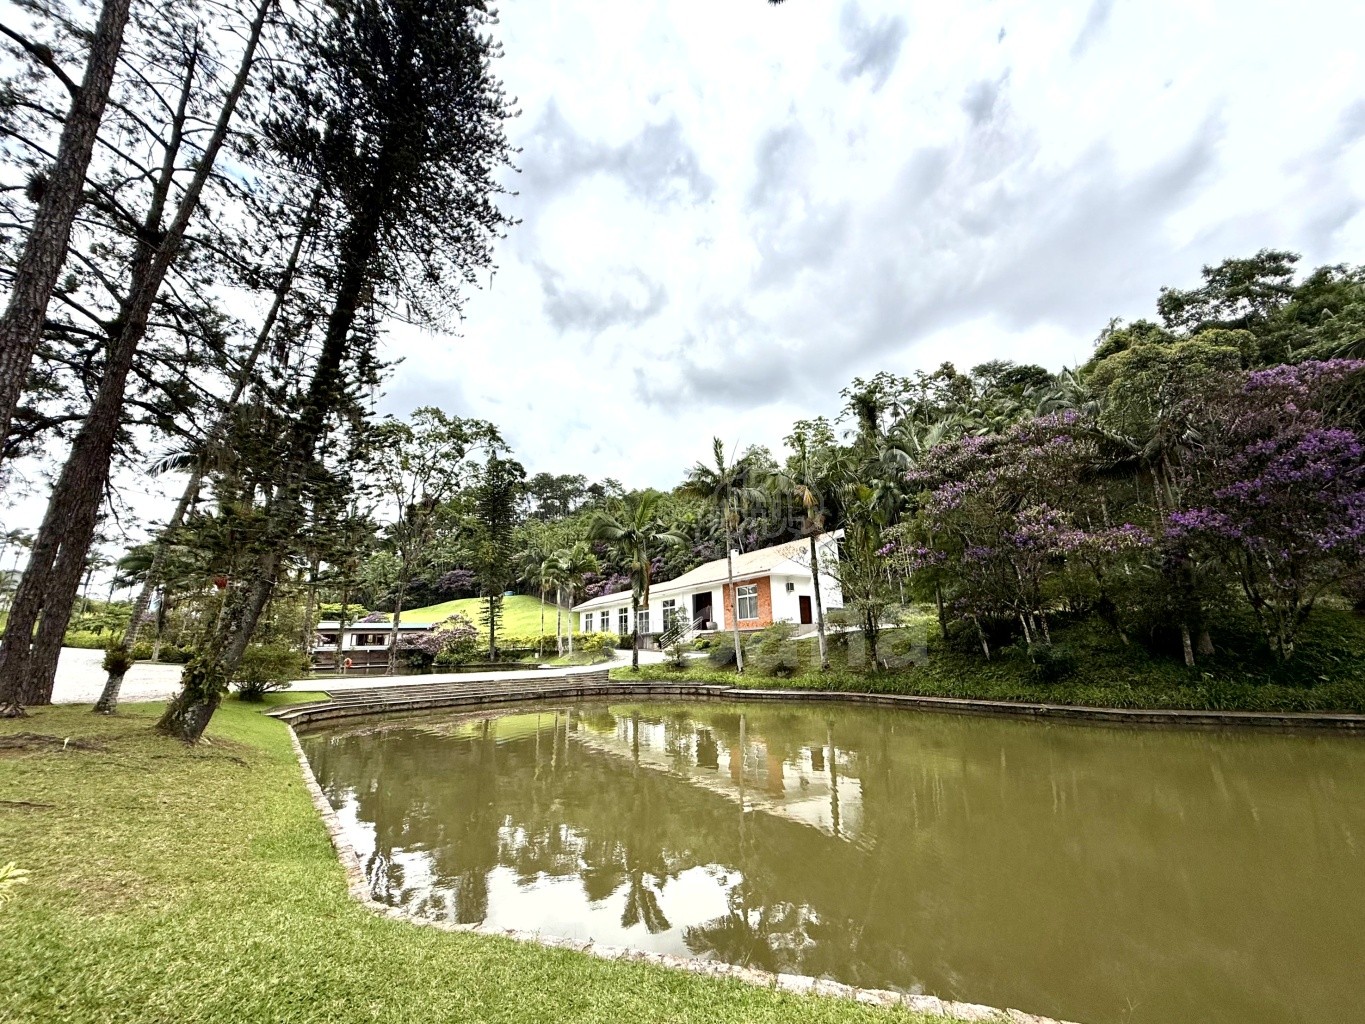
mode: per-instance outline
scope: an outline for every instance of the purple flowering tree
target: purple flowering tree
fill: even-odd
[[[1223,552],[1269,642],[1282,660],[1291,657],[1299,630],[1322,593],[1365,574],[1365,446],[1354,432],[1339,428],[1308,427],[1247,445],[1230,459],[1221,475],[1223,479],[1206,505],[1170,514],[1169,533],[1200,540]]]
[[[1275,367],[1251,374],[1227,411],[1226,455],[1212,470],[1212,485],[1205,501],[1172,512],[1167,519],[1167,536],[1195,545],[1202,544],[1222,555],[1238,582],[1270,645],[1282,660],[1292,657],[1300,628],[1323,593],[1360,579],[1365,570],[1365,444],[1359,434],[1345,425],[1359,399],[1359,382],[1365,360],[1333,360]]]
[[[478,627],[466,616],[456,613],[435,626],[434,630],[402,634],[398,644],[398,652],[414,667],[427,668],[439,660],[444,663],[457,664],[466,661],[477,652],[480,633]]]

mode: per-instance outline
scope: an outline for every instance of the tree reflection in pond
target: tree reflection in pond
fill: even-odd
[[[895,987],[1092,1022],[1192,1019],[1258,1024],[1343,1019],[1363,976],[1352,952],[1365,902],[1358,879],[1365,876],[1365,757],[1359,738],[1099,728],[932,715],[832,705],[588,704],[491,715],[436,715],[348,727],[302,737],[316,774],[360,854],[375,897],[418,917],[523,929],[835,979],[868,987]]]

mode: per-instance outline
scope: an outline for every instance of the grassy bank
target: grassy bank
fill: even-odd
[[[1305,629],[1295,660],[1279,666],[1244,623],[1216,638],[1216,652],[1191,670],[1166,653],[1152,653],[1136,642],[1125,645],[1095,623],[1054,626],[1053,639],[1058,661],[1037,665],[1021,647],[999,649],[991,660],[943,644],[929,616],[883,633],[881,649],[891,668],[867,672],[859,636],[847,633],[831,644],[832,671],[820,673],[814,639],[795,641],[794,675],[769,675],[757,669],[757,657],[743,676],[703,659],[690,659],[682,671],[668,665],[613,669],[612,678],[707,682],[748,687],[801,688],[1127,708],[1276,711],[1365,711],[1365,618],[1342,609],[1321,609]]]
[[[502,618],[499,627],[500,632],[510,635],[538,635],[540,628],[542,603],[536,596],[515,595],[504,598]],[[403,611],[402,621],[413,624],[434,623],[442,621],[453,614],[462,614],[475,623],[479,622],[481,599],[471,597]],[[552,603],[544,603],[545,629],[548,635],[554,636],[556,608]],[[562,627],[565,632],[576,632],[571,623],[576,617],[564,611],[562,615]]]
[[[553,1021],[728,1022],[925,1020],[834,1000],[803,998],[640,964],[618,963],[501,939],[455,934],[379,918],[349,899],[343,874],[305,790],[283,726],[262,716],[259,707],[228,701],[211,724],[210,744],[191,749],[153,735],[151,725],[160,705],[129,705],[114,719],[101,719],[78,707],[38,708],[29,719],[0,721],[0,863],[15,860],[32,875],[0,913],[0,1019],[15,1024],[128,1021],[141,1024],[365,1021],[402,1022],[469,1021],[536,1024]],[[19,733],[54,737],[55,741],[14,740]]]

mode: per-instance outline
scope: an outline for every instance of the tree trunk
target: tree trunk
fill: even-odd
[[[400,584],[396,593],[390,636],[386,674],[392,676],[396,673],[397,667],[399,632],[402,611],[405,595],[405,585]],[[404,570],[404,576],[408,575]]]
[[[537,658],[544,658],[545,615],[544,602],[546,594],[543,588],[540,591],[540,602],[539,617],[540,621],[537,651]]]
[[[556,652],[557,656],[562,656],[564,652],[563,648],[562,627],[562,617],[563,613],[562,604],[562,589],[556,586]]]
[[[251,68],[266,14],[275,0],[260,0],[236,77],[168,227],[162,228],[163,214],[190,96],[187,82],[174,118],[162,171],[144,226],[159,241],[154,249],[143,246],[133,261],[129,291],[109,336],[103,377],[54,489],[34,549],[43,548],[43,557],[31,559],[20,588],[25,594],[24,608],[12,610],[0,653],[0,703],[13,702],[22,690],[36,703],[50,703],[61,633],[65,630],[108,481],[112,452],[121,420],[127,378],[146,329],[152,306],[188,227],[226,134]],[[39,650],[30,646],[33,625],[52,616],[52,627],[39,627]]]
[[[254,371],[293,284],[304,244],[313,229],[316,211],[321,199],[321,185],[315,190],[274,293],[272,303],[257,333],[251,350],[238,371],[233,390],[203,440],[203,449],[195,461],[185,488],[171,518],[158,534],[147,576],[135,602],[133,614],[120,646],[123,653],[130,653],[142,618],[156,589],[160,585],[171,537],[178,528],[198,495],[212,449],[220,443],[230,424],[231,413],[240,401],[254,375]],[[116,659],[95,709],[95,713],[110,714],[115,713],[127,659]],[[158,632],[154,662],[159,658],[160,636]],[[315,558],[312,575],[316,579],[317,563]],[[310,650],[306,635],[305,650]],[[340,657],[340,633],[337,652]]]
[[[1198,655],[1206,657],[1211,656],[1215,653],[1212,639],[1207,625],[1201,625],[1199,632],[1197,644],[1197,651]]]
[[[936,603],[938,620],[942,639],[947,640],[948,636],[948,631],[945,608],[943,599],[941,583],[935,581],[935,599]]]
[[[639,665],[640,636],[639,629],[639,599],[637,595],[632,595],[633,622],[632,671],[638,671]]]
[[[315,631],[315,625],[313,621],[317,604],[317,579],[320,562],[320,557],[315,553],[311,560],[301,638],[301,650],[311,653],[313,646],[312,638]]]
[[[973,614],[972,619],[986,660],[991,661],[991,652],[987,637],[981,625],[978,617]]]
[[[130,8],[130,0],[105,0],[94,32],[82,82],[75,92],[66,116],[52,167],[23,249],[9,283],[10,300],[0,323],[0,442],[7,434],[37,347],[51,296],[65,262],[72,224],[81,203],[89,163],[117,65]]]
[[[71,614],[108,476],[110,450],[117,431],[122,392],[120,379],[117,398],[110,389],[101,388],[56,483],[27,568],[17,590],[0,648],[0,703],[50,704],[56,663],[63,635]]]
[[[259,559],[249,583],[224,596],[226,611],[204,652],[190,661],[182,674],[182,690],[168,705],[157,725],[158,731],[190,743],[198,742],[224,695],[254,631],[257,622],[274,589],[280,565],[279,556],[272,552]]]
[[[1180,631],[1184,663],[1188,667],[1193,667],[1195,664],[1195,655],[1191,640],[1191,634],[1188,623],[1182,620],[1180,624]]]
[[[341,672],[344,666],[344,642],[349,600],[349,587],[343,581],[342,597],[338,620],[339,624],[334,662],[334,669],[337,673]]]
[[[742,674],[744,669],[742,648],[740,640],[738,608],[738,597],[733,574],[733,547],[731,531],[727,518],[725,535],[727,547],[727,577],[731,600],[731,622],[737,674]]]
[[[820,571],[816,540],[816,536],[812,534],[809,540],[814,588],[814,599],[817,623],[818,646],[820,661],[820,670],[825,673],[830,667],[828,655],[820,580]]]

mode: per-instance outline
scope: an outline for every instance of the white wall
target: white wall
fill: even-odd
[[[809,566],[809,550],[807,545],[795,557],[778,566],[771,577],[773,620],[800,623],[799,596],[815,597]],[[693,617],[693,594],[710,591],[712,597],[712,617],[721,631],[730,629],[723,600],[723,582],[706,588],[670,593],[651,591],[649,633],[663,633],[664,601],[670,599],[677,600],[689,622]],[[825,567],[835,564],[837,559],[836,539],[828,535],[817,544],[821,566],[820,578],[822,605],[825,610],[844,607],[842,593],[837,581]],[[617,631],[617,610],[630,604],[628,596],[620,602],[610,606],[611,615],[609,631]],[[592,610],[594,632],[600,629],[600,607]],[[792,593],[786,593],[786,584],[789,580],[797,585]],[[583,629],[583,613],[579,613],[579,628]],[[630,621],[634,629],[633,612]]]

